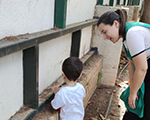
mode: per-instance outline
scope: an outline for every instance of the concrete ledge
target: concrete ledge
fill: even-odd
[[[89,26],[95,25],[97,23],[97,19],[91,19],[89,20],[88,20],[81,22],[73,24],[66,26],[66,28],[62,29],[60,29],[56,30],[55,28],[48,30],[43,31],[34,33],[32,34],[28,34],[16,36],[14,38],[18,40],[14,41],[9,41],[5,40],[5,38],[4,37],[1,41],[0,39],[0,57],[2,57],[18,51],[23,50],[27,48],[31,48],[29,47],[34,46],[44,42],[49,41],[55,38],[58,38],[59,37],[67,34],[70,33],[77,31]]]
[[[102,68],[103,78],[101,80],[101,84],[104,85],[114,86],[115,84],[116,77],[118,69],[118,68],[120,57],[121,52],[122,48],[122,39],[121,39],[115,44],[114,44],[108,40],[104,40],[103,36],[102,35],[98,29],[96,25],[93,26],[92,39],[91,46],[93,47],[97,47],[98,49],[98,54],[102,55],[103,57],[103,63]],[[121,7],[115,7],[105,6],[97,5],[95,8],[95,15],[93,16],[97,17],[101,16],[104,13],[108,11],[114,11]]]
[[[102,56],[100,55],[94,55],[93,58],[91,58],[89,62],[84,66],[83,72],[79,82],[83,85],[86,91],[86,96],[83,101],[84,101],[84,107],[86,107],[89,100],[97,86],[98,76],[99,72],[101,72],[102,64]]]
[[[92,46],[96,46],[98,49],[98,54],[101,54],[103,57],[103,61],[102,70],[103,76],[101,80],[101,84],[104,85],[114,86],[115,85],[115,81],[117,76],[118,67],[121,53],[122,49],[122,39],[121,39],[115,44],[114,44],[108,40],[104,40],[103,36],[102,36],[97,27],[98,26],[94,26],[93,29],[93,36],[91,44]]]

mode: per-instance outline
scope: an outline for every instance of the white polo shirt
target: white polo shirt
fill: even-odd
[[[140,26],[135,26],[131,28],[130,28],[127,33],[126,37],[126,41],[125,39],[124,44],[126,48],[127,49],[129,50],[132,57],[132,58],[136,56],[145,51],[145,49],[149,48],[150,46],[150,29],[148,28],[147,28]],[[150,56],[150,50],[147,50],[146,53],[147,57]]]

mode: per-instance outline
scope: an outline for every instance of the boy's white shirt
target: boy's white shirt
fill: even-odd
[[[80,83],[76,83],[76,85],[72,87],[66,86],[60,89],[56,94],[54,98],[51,102],[52,105],[54,109],[62,108],[61,109],[61,111],[60,116],[61,120],[83,120],[84,116],[84,112],[83,99],[85,96],[85,90],[83,86]]]

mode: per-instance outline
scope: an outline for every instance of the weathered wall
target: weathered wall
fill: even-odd
[[[123,5],[124,1],[125,0],[120,0],[120,5]]]
[[[97,27],[96,25],[93,30],[92,41],[91,45],[93,46],[97,46],[98,48],[99,54],[103,55],[104,56],[103,61],[103,65],[102,69],[103,77],[101,80],[101,82],[102,84],[114,86],[115,85],[115,81],[117,76],[118,67],[120,58],[120,56],[122,49],[122,39],[121,39],[115,44],[114,44],[108,40],[104,40],[103,36],[102,35],[99,31]],[[96,8],[95,14],[94,16],[98,17],[104,13],[104,12],[111,11],[115,11],[115,10],[120,8],[120,6],[113,7],[107,6],[103,6],[97,5]],[[136,6],[124,6],[124,10],[125,8],[127,11],[128,16],[128,20],[138,19],[137,18],[137,9],[140,7]]]
[[[98,26],[95,26],[93,34],[92,43],[91,45],[94,46],[98,47],[98,52],[103,56],[103,60],[102,71],[103,77],[101,79],[101,84],[106,85],[114,86],[115,84],[115,82],[117,75],[118,68],[120,57],[121,52],[122,48],[122,42],[121,38],[116,44],[114,44],[108,40],[104,40],[103,36],[102,36],[97,27]]]
[[[49,29],[53,27],[54,21],[54,0],[12,0],[1,0],[0,3],[0,12],[1,10],[0,19],[0,27],[1,25],[0,34],[1,32],[0,37],[1,38],[8,36],[15,36],[21,34],[31,33]]]
[[[67,3],[67,14],[66,25],[68,25],[79,22],[84,21],[88,19],[93,19],[94,14],[94,10],[97,0],[68,0]]]
[[[139,6],[134,6],[136,5],[132,6],[127,6],[125,7],[129,8],[128,21],[133,21],[131,20],[137,21],[138,20],[139,12]]]
[[[18,1],[18,0],[13,1],[9,0],[0,0],[0,12],[1,10],[0,19],[0,27],[1,25],[0,34],[0,39],[9,36],[16,36],[21,34],[32,33],[41,31],[48,30],[54,27],[54,0],[27,0],[23,1],[23,0]],[[0,115],[2,120],[6,120],[8,119],[19,110],[22,105],[23,107],[23,51],[19,51],[19,52],[0,58],[0,78],[1,76],[0,85],[1,89],[0,94],[0,108]],[[67,34],[67,35],[39,44],[39,94],[46,88],[62,74],[61,69],[61,65],[64,59],[70,56],[72,34]],[[88,20],[93,18],[94,14],[95,4],[96,6],[96,0],[93,1],[89,0],[68,0],[67,5],[66,24],[68,25]],[[84,55],[90,50],[91,37],[92,25],[81,30],[81,39],[79,55],[80,59]],[[82,7],[82,12],[81,10]]]
[[[56,39],[51,40],[47,42],[40,44],[39,49],[39,93],[40,93],[47,87],[62,74],[61,67],[62,63],[64,59],[70,56],[71,40],[71,34],[69,34],[62,37],[60,37]]]
[[[103,0],[103,5],[109,5],[109,0]]]
[[[85,55],[90,49],[91,40],[92,34],[92,26],[89,26],[89,27],[82,29],[81,41],[82,41],[80,45],[80,53],[79,51],[80,55],[79,53],[79,58],[82,58],[84,54]]]
[[[104,13],[108,11],[114,11],[120,8],[121,7],[114,7],[106,6],[96,5],[95,8],[96,9],[95,12],[94,16],[98,17]]]
[[[22,53],[21,51],[10,55],[0,58],[0,119],[3,120],[8,120],[8,118],[18,110],[23,104],[23,68],[22,57]]]
[[[137,21],[139,16],[139,12],[140,8],[139,10],[140,6],[141,5],[137,6],[139,5],[127,6],[116,5],[116,7],[122,7],[127,10],[128,17],[127,21]]]

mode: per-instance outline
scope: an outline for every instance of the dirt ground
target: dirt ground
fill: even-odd
[[[127,63],[126,57],[125,57],[123,53],[122,54],[120,60],[120,64],[118,70],[118,74],[119,78],[117,77],[116,81],[115,86],[112,87],[108,86],[102,86],[102,85],[98,87],[97,88],[89,101],[87,106],[85,110],[85,115],[84,120],[118,120],[122,120],[122,118],[124,114],[126,109],[123,102],[121,101],[119,97],[121,93],[128,85],[128,79],[129,81],[128,74],[128,65],[125,70],[121,73],[123,74],[120,74],[121,70],[124,68]]]

